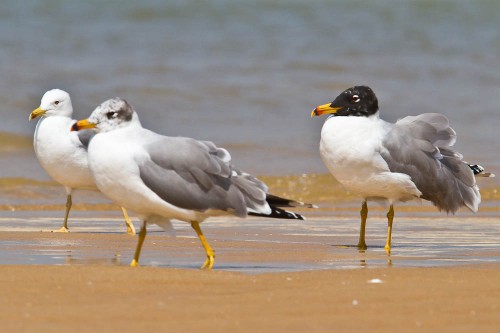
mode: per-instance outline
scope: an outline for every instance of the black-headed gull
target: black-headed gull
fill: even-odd
[[[358,247],[366,250],[365,233],[366,220],[368,212],[367,201],[372,200],[388,202],[388,231],[385,249],[390,253],[392,228],[394,213],[393,203],[400,201],[407,201],[413,199],[424,199],[430,201],[440,210],[453,213],[463,206],[476,213],[481,199],[474,175],[489,176],[481,166],[468,164],[462,160],[462,155],[450,148],[456,142],[456,133],[449,125],[448,119],[442,114],[428,113],[403,118],[393,124],[379,118],[378,100],[372,89],[366,86],[355,86],[342,92],[333,102],[319,106],[312,111],[311,116],[330,115],[324,124],[321,133],[320,154],[325,164],[333,176],[348,190],[362,197],[361,224]]]

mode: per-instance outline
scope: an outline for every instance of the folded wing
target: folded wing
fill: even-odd
[[[422,193],[422,198],[431,201],[441,210],[454,213],[462,206],[466,206],[473,211],[477,211],[481,199],[472,170],[462,159],[462,155],[450,148],[456,142],[456,133],[449,125],[449,121],[444,115],[433,113],[428,113],[417,116],[406,117],[395,123],[384,139],[381,154],[392,172],[408,174],[417,187]]]
[[[149,158],[139,164],[140,176],[144,183],[161,198],[169,203],[181,208],[199,211],[214,210],[228,211],[238,216],[246,216],[248,212],[269,213],[270,209],[266,201],[267,186],[251,175],[241,172],[230,165],[231,156],[226,150],[215,146],[212,142],[194,140],[194,139],[178,137],[162,137],[145,146]]]

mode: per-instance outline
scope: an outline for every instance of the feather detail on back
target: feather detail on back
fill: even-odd
[[[381,155],[387,163],[391,171],[408,174],[422,193],[422,198],[430,201],[441,210],[454,213],[462,206],[466,206],[475,213],[481,200],[479,190],[476,184],[473,172],[469,166],[462,161],[462,155],[449,148],[456,142],[456,133],[449,125],[448,119],[444,115],[428,113],[417,116],[406,117],[395,123],[382,143],[385,150],[381,151]]]
[[[265,200],[266,196],[267,186],[256,178],[236,169],[229,164],[231,157],[225,149],[217,148],[213,143],[186,138],[179,138],[161,137],[161,139],[146,147],[150,158],[140,164],[140,176],[146,185],[164,200],[180,208],[200,211],[213,210],[230,211],[238,216],[245,217],[249,210],[261,213],[270,213],[269,208]]]

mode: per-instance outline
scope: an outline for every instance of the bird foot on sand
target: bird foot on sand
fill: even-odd
[[[126,233],[129,235],[134,236],[136,235],[136,231],[134,227],[133,226],[131,227],[127,225],[127,229]]]
[[[211,270],[213,266],[215,259],[214,261],[214,256],[207,256],[207,258],[205,262],[200,268],[201,269]]]
[[[367,250],[367,246],[366,243],[358,243],[357,248],[362,251]]]
[[[53,230],[50,232],[63,233],[69,233],[69,229],[63,226],[64,227],[58,228],[60,229]]]

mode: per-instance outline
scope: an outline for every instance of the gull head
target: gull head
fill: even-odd
[[[137,119],[137,115],[131,105],[124,99],[118,97],[107,100],[98,106],[92,113],[88,119],[78,121],[72,126],[72,131],[92,128],[99,132],[107,132],[130,125],[133,120]]]
[[[378,111],[378,101],[376,96],[372,89],[367,86],[354,86],[344,91],[338,96],[337,96],[333,102],[316,107],[311,113],[311,117],[316,116],[320,116],[324,114],[327,114],[335,116],[349,116],[368,117],[377,113]]]
[[[43,96],[39,108],[33,110],[29,116],[29,120],[35,119],[40,116],[58,116],[71,117],[73,111],[72,106],[70,95],[66,92],[62,90],[58,89],[54,89],[46,92]]]

